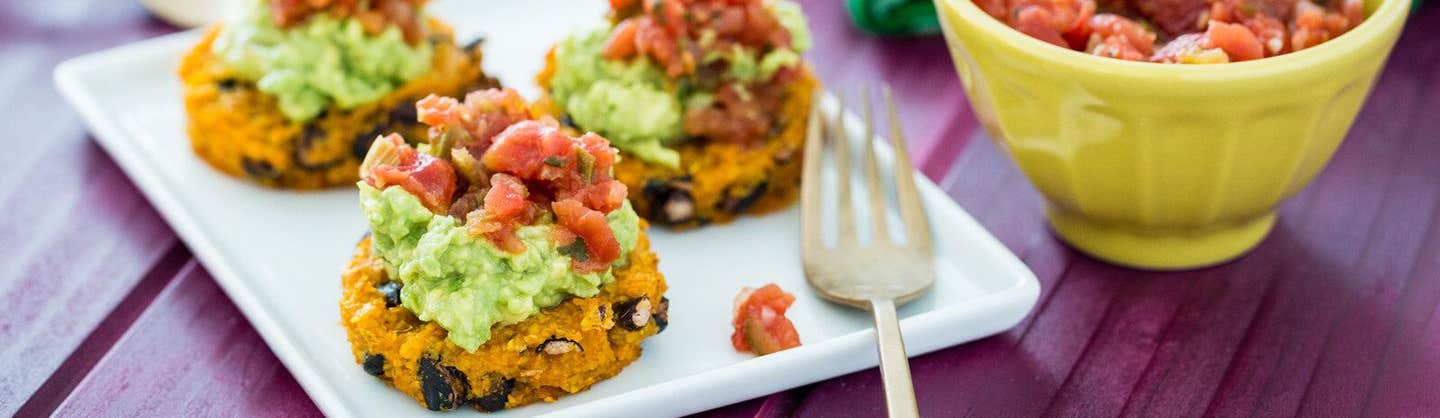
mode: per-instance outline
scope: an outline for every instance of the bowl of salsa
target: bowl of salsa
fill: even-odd
[[[1324,166],[1344,138],[1399,35],[1410,5],[1406,0],[935,0],[950,52],[971,105],[988,132],[1045,198],[1048,221],[1059,237],[1084,253],[1118,264],[1160,270],[1199,268],[1237,258],[1258,244],[1274,226],[1276,205],[1305,187]]]

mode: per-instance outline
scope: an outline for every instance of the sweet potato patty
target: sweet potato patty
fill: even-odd
[[[400,284],[388,280],[380,260],[372,254],[368,236],[357,245],[356,253],[342,277],[343,291],[339,309],[356,361],[369,373],[433,410],[451,410],[468,403],[481,411],[494,411],[541,401],[553,401],[561,396],[582,391],[597,382],[612,377],[641,355],[641,341],[663,330],[668,323],[668,300],[663,297],[667,285],[657,269],[657,260],[643,231],[625,267],[616,269],[614,281],[601,287],[598,295],[586,298],[572,297],[517,324],[494,326],[491,338],[474,352],[468,352],[446,339],[447,332],[437,324],[418,320],[409,310],[399,304]]]
[[[622,152],[623,159],[615,165],[614,176],[628,187],[630,201],[639,215],[656,224],[682,229],[714,223],[725,223],[742,214],[761,214],[787,207],[797,198],[800,181],[801,161],[812,97],[820,83],[806,67],[797,80],[787,85],[783,104],[771,136],[754,144],[742,144],[702,139],[689,140],[673,147],[681,154],[681,166],[675,169],[649,163]],[[536,104],[538,109],[559,116],[563,122],[570,120],[546,97]],[[553,73],[553,61],[547,60],[547,69],[542,72],[541,81],[547,81],[545,74]]]
[[[376,102],[349,109],[339,109],[333,105],[318,118],[304,123],[289,120],[280,112],[275,98],[258,90],[253,83],[236,78],[212,52],[211,45],[220,31],[220,26],[212,27],[200,42],[183,58],[179,69],[188,119],[188,131],[194,151],[205,161],[222,172],[267,186],[298,189],[313,189],[354,183],[358,179],[357,167],[375,137],[397,131],[407,138],[426,138],[426,127],[415,120],[415,101],[429,94],[459,96],[470,90],[499,86],[497,82],[481,73],[479,44],[463,48],[454,44],[450,28],[432,19],[430,41],[434,47],[431,72],[403,85]]]

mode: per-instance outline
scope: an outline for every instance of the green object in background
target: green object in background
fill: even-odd
[[[847,9],[854,24],[861,29],[874,34],[892,36],[937,34],[941,31],[934,3],[930,0],[846,0]]]

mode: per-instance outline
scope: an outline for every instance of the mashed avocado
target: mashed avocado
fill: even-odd
[[[679,166],[679,154],[666,146],[683,139],[683,119],[686,109],[710,105],[713,92],[694,89],[694,84],[669,80],[662,70],[646,58],[640,57],[625,62],[603,59],[600,53],[612,29],[607,26],[570,36],[559,43],[555,51],[555,71],[547,87],[555,102],[582,129],[594,131],[608,138],[614,146],[644,161],[672,168]],[[712,53],[704,57],[704,62],[725,61],[729,66],[722,79],[744,83],[765,82],[781,69],[800,64],[800,54],[809,49],[812,42],[801,7],[790,0],[774,0],[766,4],[791,35],[791,47],[776,49],[764,53],[737,46],[728,51]],[[713,33],[702,33],[699,42],[703,47],[715,38]]]
[[[776,49],[767,53],[757,61],[755,52],[746,49],[737,45],[733,47],[730,53],[722,55],[718,54],[708,57],[706,61],[724,60],[729,63],[726,75],[729,79],[745,82],[752,82],[769,80],[773,75],[781,69],[798,64],[800,60],[799,54],[790,49]]]
[[[549,85],[550,94],[577,125],[605,136],[616,147],[645,161],[672,167],[679,166],[679,154],[674,150],[664,147],[663,143],[682,139],[682,108],[679,98],[673,93],[663,72],[648,60],[640,59],[623,62],[602,59],[600,52],[610,32],[609,26],[568,37],[556,46],[556,71]]]
[[[471,352],[490,338],[490,328],[496,324],[514,324],[571,296],[586,297],[597,295],[600,285],[614,281],[613,270],[580,275],[572,270],[570,258],[560,253],[554,240],[552,225],[521,226],[516,234],[526,247],[526,252],[513,254],[500,250],[487,241],[470,236],[456,218],[433,214],[415,197],[399,187],[389,187],[381,191],[360,181],[361,206],[368,219],[372,233],[373,251],[382,261],[389,275],[403,283],[401,303],[423,320],[436,322],[447,330],[449,340]],[[638,217],[627,201],[622,207],[608,214],[606,218],[621,247],[621,256],[613,266],[623,266],[638,240]]]
[[[265,2],[257,1],[242,16],[226,24],[214,43],[213,51],[223,63],[239,76],[256,83],[259,90],[277,97],[281,112],[291,120],[303,122],[314,118],[332,103],[346,109],[378,100],[402,84],[427,73],[430,69],[432,48],[428,43],[407,44],[398,28],[391,27],[377,35],[368,35],[356,19],[335,19],[321,13],[292,28],[281,29],[274,25]]]

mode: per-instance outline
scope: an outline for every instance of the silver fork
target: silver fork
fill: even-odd
[[[928,222],[915,186],[912,167],[907,154],[890,90],[887,85],[883,91],[890,127],[899,210],[905,226],[905,242],[897,242],[890,237],[886,217],[886,201],[877,166],[869,89],[863,90],[865,180],[869,196],[871,239],[867,246],[856,239],[856,222],[850,197],[849,146],[843,123],[845,112],[843,95],[839,111],[823,130],[830,134],[822,136],[818,104],[811,109],[805,151],[802,190],[802,258],[808,282],[823,297],[832,301],[871,311],[874,318],[888,413],[892,417],[914,417],[918,414],[906,355],[895,308],[916,298],[932,285],[935,275],[932,264],[933,252]],[[827,138],[835,147],[838,182],[838,233],[835,247],[826,247],[821,238],[821,198],[820,183],[822,149]]]

